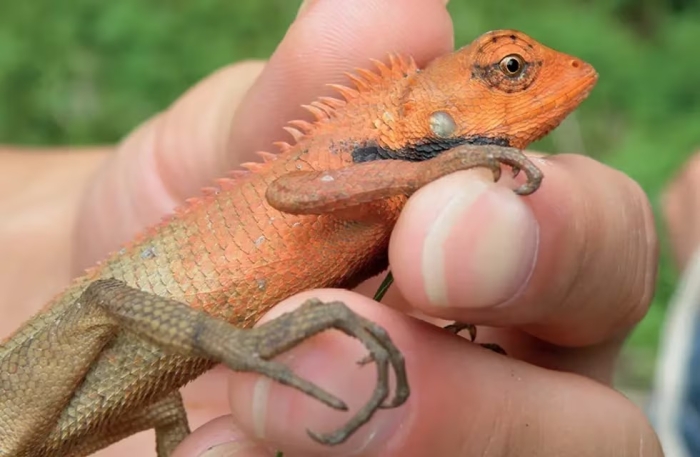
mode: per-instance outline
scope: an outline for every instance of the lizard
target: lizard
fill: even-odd
[[[361,341],[369,353],[360,363],[376,365],[377,383],[368,401],[341,427],[327,434],[307,430],[311,438],[328,446],[342,443],[382,408],[396,408],[408,401],[410,390],[403,356],[384,329],[350,310],[341,302],[306,301],[300,307],[256,327],[255,322],[279,301],[304,290],[323,287],[351,288],[388,268],[387,248],[392,228],[409,196],[425,184],[452,172],[478,167],[489,169],[498,181],[503,165],[528,179],[513,190],[524,197],[539,188],[543,173],[521,150],[553,129],[587,97],[599,77],[591,64],[548,47],[516,30],[497,30],[483,34],[464,47],[437,58],[421,69],[409,56],[388,55],[388,62],[373,60],[376,70],[360,69],[347,74],[354,85],[331,85],[340,96],[321,97],[305,107],[314,115],[313,121],[295,120],[285,127],[295,141],[275,143],[279,153],[260,152],[261,161],[247,163],[219,180],[76,279],[0,345],[0,456],[84,456],[140,431],[154,428],[158,457],[167,457],[190,431],[178,388],[220,363],[233,370],[255,372],[296,389],[338,410],[348,410],[344,402],[272,359],[320,332],[335,329]],[[395,374],[394,393],[390,396],[390,370]]]

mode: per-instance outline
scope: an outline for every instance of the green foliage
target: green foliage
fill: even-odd
[[[164,108],[192,84],[221,66],[244,59],[269,57],[294,17],[300,0],[210,0],[190,1],[122,0],[115,2],[32,0],[1,3],[0,10],[0,142],[9,143],[56,145],[114,142],[147,117]],[[700,142],[700,129],[695,126],[700,116],[697,47],[700,35],[700,5],[690,0],[531,0],[525,3],[508,0],[452,0],[449,7],[454,19],[457,45],[462,45],[490,28],[518,28],[549,45],[592,62],[601,75],[599,85],[570,122],[562,128],[580,130],[580,135],[552,135],[535,146],[546,151],[583,152],[629,174],[646,190],[658,214],[659,195],[670,177]],[[631,338],[632,346],[653,351],[665,305],[674,289],[676,276],[664,251],[654,309]]]
[[[3,2],[0,6],[0,96],[3,101],[0,111],[0,141],[32,144],[72,144],[116,141],[139,122],[165,107],[188,87],[217,68],[242,59],[268,57],[282,37],[300,1],[278,0],[228,2],[220,0],[185,1],[123,0],[115,2],[31,0],[16,2]]]

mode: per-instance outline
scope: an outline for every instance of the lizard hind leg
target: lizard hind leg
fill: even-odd
[[[89,370],[105,346],[118,331],[118,322],[110,318],[99,308],[84,306],[81,302],[72,300],[59,303],[45,319],[32,319],[0,347],[0,456],[22,456],[48,455],[61,449],[63,439],[53,440],[46,438],[57,430],[75,430],[80,428],[80,422],[69,415],[64,415],[66,407]]]
[[[70,453],[71,457],[86,456],[134,434],[149,429],[154,429],[156,437],[156,449],[158,457],[170,457],[177,446],[190,432],[185,409],[179,391],[175,391],[130,415],[120,416],[116,421],[111,423],[99,433],[93,434],[77,448]]]
[[[88,300],[96,302],[120,320],[122,326],[166,351],[183,356],[203,358],[222,363],[235,371],[257,372],[280,383],[297,389],[335,409],[347,410],[345,403],[308,381],[299,377],[282,364],[269,360],[279,354],[326,330],[337,329],[359,340],[364,344],[377,368],[377,384],[370,399],[344,426],[332,433],[323,435],[308,430],[309,435],[318,442],[329,445],[342,443],[360,427],[368,421],[379,408],[400,406],[410,395],[403,357],[382,328],[356,314],[340,302],[324,303],[318,300],[309,300],[295,310],[253,329],[241,329],[177,301],[161,297],[130,287],[118,280],[107,279],[93,282],[85,292]],[[393,398],[385,403],[389,393],[389,368],[390,364],[396,376],[396,390]]]

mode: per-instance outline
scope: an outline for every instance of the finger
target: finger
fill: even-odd
[[[655,280],[658,246],[649,202],[640,187],[626,176],[591,159],[575,155],[562,155],[536,161],[545,175],[541,188],[528,198],[517,197],[510,189],[469,173],[458,173],[427,186],[410,199],[397,224],[390,246],[390,261],[399,288],[417,309],[432,316],[477,324],[522,327],[537,337],[558,345],[579,346],[595,344],[620,335],[643,316],[651,300]]]
[[[365,297],[346,291],[321,290],[303,294],[285,302],[274,310],[275,315],[290,309],[312,296],[328,301],[340,299],[357,312],[384,327],[404,355],[412,393],[407,402],[399,408],[380,411],[345,443],[335,447],[321,446],[308,438],[304,429],[327,432],[342,424],[368,397],[376,379],[371,366],[359,367],[354,363],[365,355],[364,350],[355,342],[341,334],[328,332],[317,336],[284,354],[278,360],[348,403],[351,411],[345,413],[334,411],[293,390],[257,376],[239,373],[231,375],[230,394],[233,414],[242,428],[251,436],[264,440],[284,452],[285,457],[351,455],[393,457],[458,455],[462,456],[511,455],[514,448],[518,455],[559,456],[566,455],[588,456],[609,455],[661,456],[659,445],[643,413],[618,393],[586,378],[543,369],[495,354],[429,325],[377,304]]]
[[[270,457],[270,452],[261,445],[248,437],[240,430],[239,430],[230,416],[223,416],[213,420],[192,432],[178,447],[171,457]]]
[[[145,226],[156,223],[186,197],[198,195],[200,187],[211,184],[213,176],[223,174],[224,170],[218,169],[227,144],[231,121],[236,106],[263,66],[263,62],[248,62],[226,67],[206,78],[186,93],[167,110],[147,121],[128,136],[118,147],[116,153],[109,157],[91,180],[79,213],[75,237],[77,245],[73,271],[79,272],[122,244]]]

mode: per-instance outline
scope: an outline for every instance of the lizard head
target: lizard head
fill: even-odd
[[[498,144],[521,148],[549,133],[586,98],[596,83],[598,76],[593,67],[584,61],[544,46],[521,32],[510,30],[499,30],[484,34],[464,48],[435,60],[417,75],[403,109],[409,112],[416,101],[430,99],[431,110],[417,114],[424,119],[413,119],[429,126],[428,141],[449,143],[464,142],[479,144]]]

